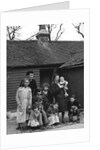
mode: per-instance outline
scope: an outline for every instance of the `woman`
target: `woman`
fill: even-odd
[[[62,123],[64,123],[65,107],[65,102],[64,89],[62,88],[60,88],[59,83],[59,75],[55,74],[57,75],[54,75],[54,80],[51,85],[51,87],[52,93],[55,99],[55,103],[58,103],[58,110],[62,115]]]
[[[26,120],[27,122],[29,115],[28,117],[27,111],[30,107],[31,109],[32,101],[32,95],[31,88],[27,86],[29,86],[29,80],[26,78],[25,78],[22,85],[20,85],[22,86],[18,88],[16,94],[17,109],[17,122],[19,126],[18,128],[20,129],[24,129],[24,124],[26,124]]]

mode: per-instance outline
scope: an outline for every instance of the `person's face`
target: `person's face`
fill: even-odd
[[[27,87],[28,87],[29,83],[29,80],[25,80],[24,82],[24,86]]]
[[[55,82],[56,80],[58,83],[59,79],[59,75],[58,74],[55,78]]]
[[[38,91],[37,94],[37,95],[41,95],[42,93],[42,91]]]
[[[70,99],[71,102],[74,102],[75,99],[72,97]]]
[[[46,95],[48,94],[48,87],[44,87],[43,93]]]
[[[64,77],[60,77],[60,81],[63,82],[64,81]]]
[[[34,77],[34,74],[32,73],[29,74],[29,78],[31,81]]]
[[[37,107],[33,110],[36,112],[38,112],[38,108]]]

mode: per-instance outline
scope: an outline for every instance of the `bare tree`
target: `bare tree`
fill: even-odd
[[[62,29],[63,24],[60,24],[59,29],[56,35],[55,41],[59,41],[58,40],[64,32],[66,30]]]
[[[17,32],[21,29],[21,26],[7,26],[7,36],[9,40],[13,40],[17,39],[17,37],[21,34]]]
[[[34,38],[37,34],[37,33],[33,35],[26,39],[27,40],[34,40]]]
[[[73,24],[73,25],[76,29],[79,34],[84,38],[84,34],[81,32],[81,25],[85,23],[80,23],[77,25]]]
[[[49,33],[49,39],[51,42],[51,36],[52,30],[56,28],[58,26],[55,24],[50,24],[52,25],[48,24],[46,25],[44,26],[46,26]]]
[[[56,34],[54,41],[58,41],[58,40],[61,36],[65,30],[63,29],[62,28],[63,24],[61,24],[60,23],[59,28]],[[49,24],[45,26],[47,27],[50,37],[49,39],[51,40],[51,35],[53,30],[57,28],[57,25],[55,24],[50,24],[52,25]]]

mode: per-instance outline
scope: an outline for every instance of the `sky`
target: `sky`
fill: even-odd
[[[74,24],[74,25],[78,25],[79,23],[65,23],[67,24],[63,24],[62,29],[64,29],[64,32],[59,39],[61,41],[74,41],[72,40],[76,41],[80,41],[84,39],[83,38],[79,33],[78,35],[77,31],[73,25]],[[20,36],[18,37],[17,38],[21,40],[25,40],[32,36],[33,35],[37,33],[38,33],[39,29],[39,26],[37,25],[33,25],[35,24],[28,26],[20,26],[23,27],[19,30]],[[52,32],[51,36],[51,40],[54,40],[55,38],[55,36],[57,32],[59,29],[60,24],[57,24],[57,26]],[[84,26],[82,23],[81,28],[81,32],[84,33]],[[34,39],[36,39],[35,36]]]

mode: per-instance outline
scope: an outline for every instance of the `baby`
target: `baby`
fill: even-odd
[[[68,81],[65,80],[63,76],[60,77],[59,87],[64,89],[65,95],[66,98],[68,95],[67,91],[68,89]]]

